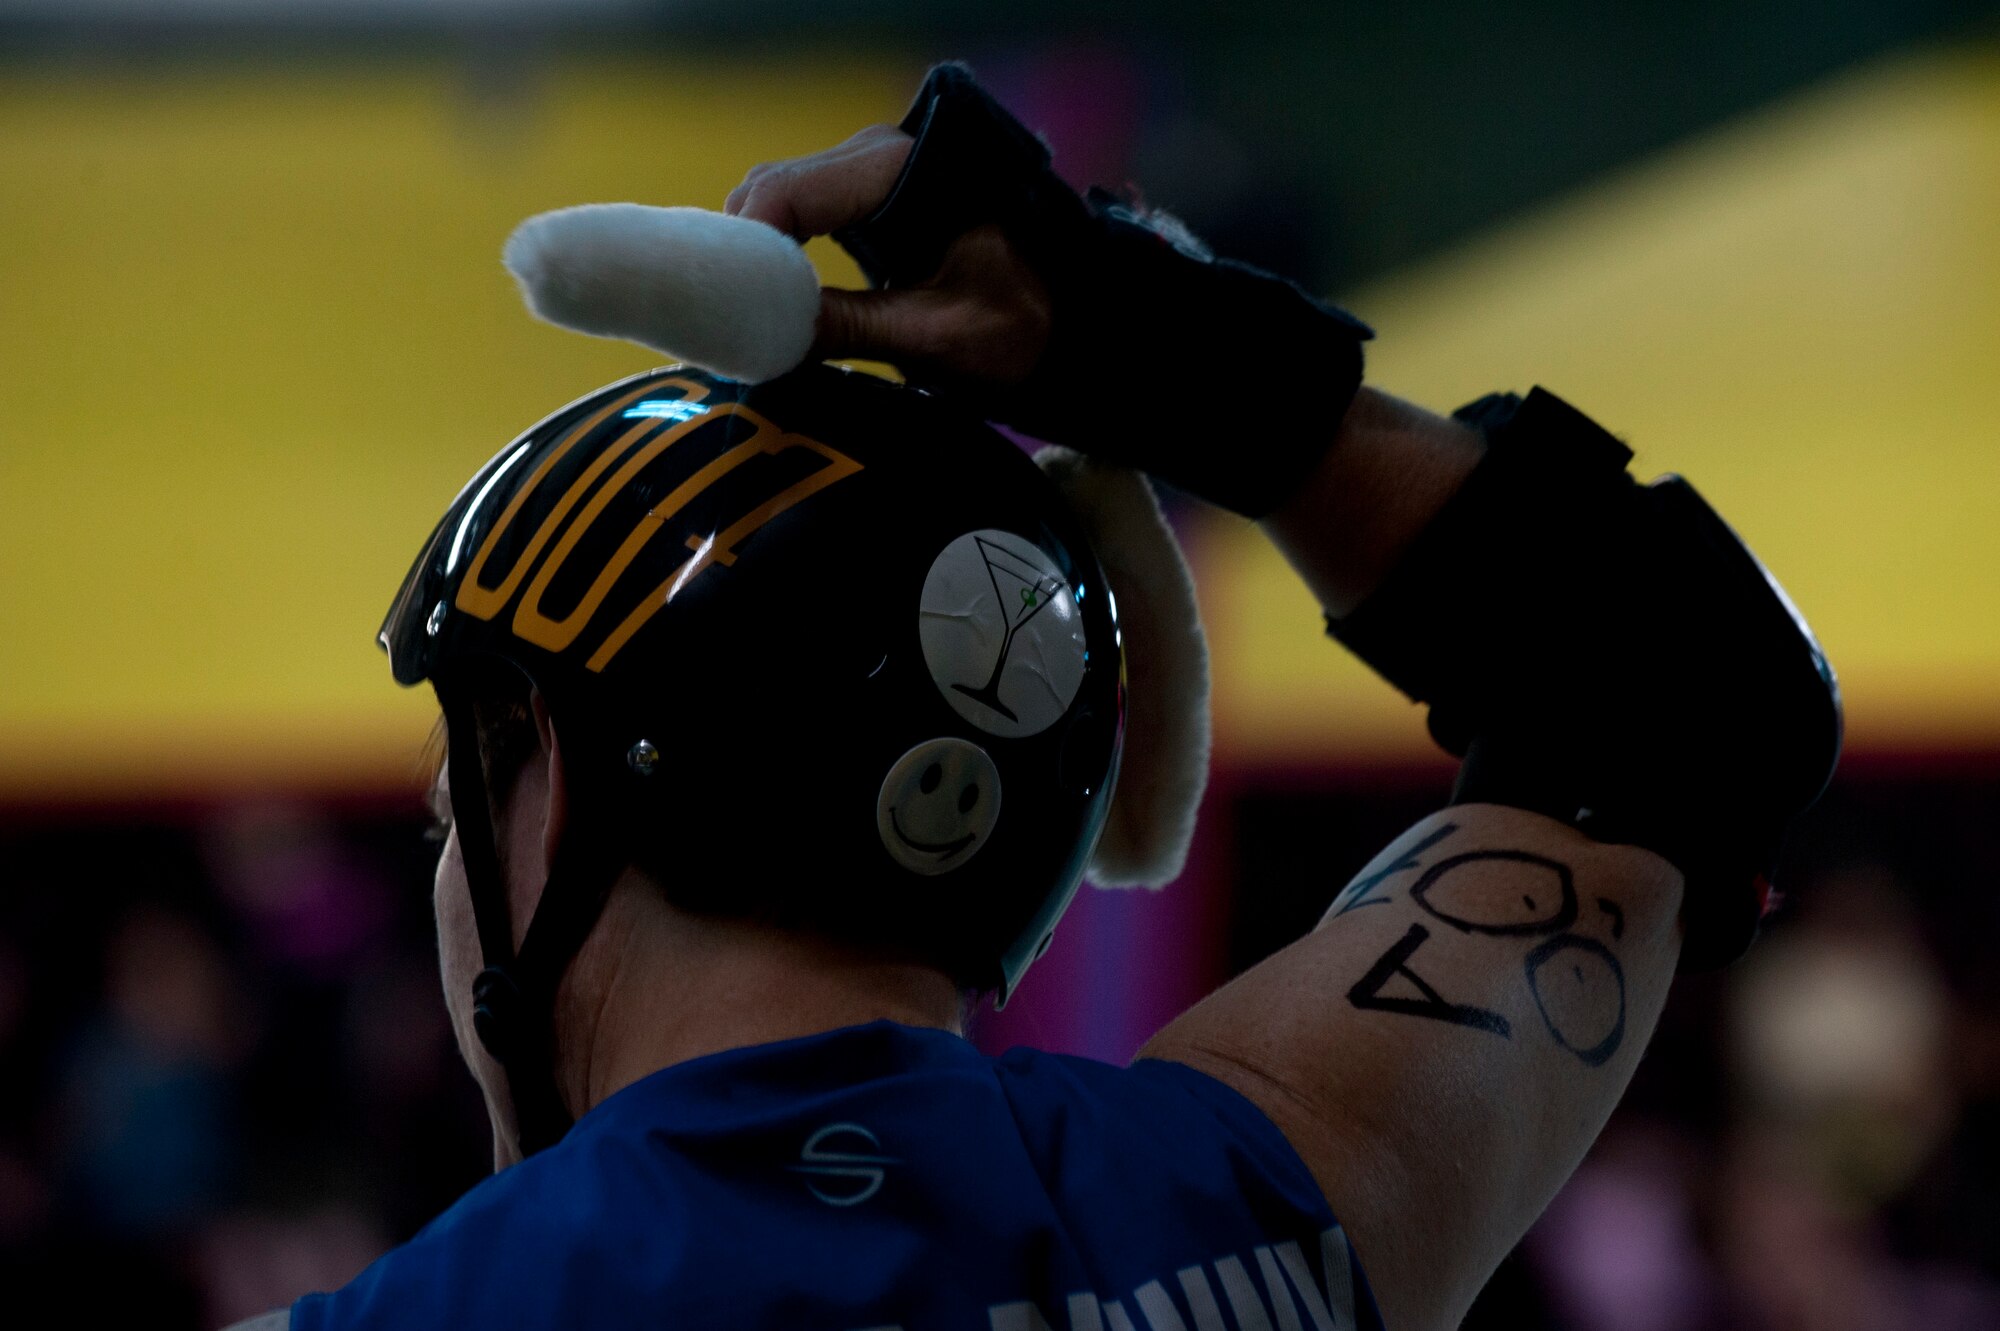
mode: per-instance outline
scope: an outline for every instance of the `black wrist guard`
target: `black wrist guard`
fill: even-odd
[[[1769,876],[1785,826],[1817,798],[1834,771],[1841,745],[1841,710],[1833,673],[1811,632],[1773,578],[1690,485],[1672,475],[1642,487],[1625,472],[1631,451],[1561,400],[1537,388],[1527,399],[1491,396],[1457,413],[1487,434],[1488,454],[1377,590],[1350,617],[1328,621],[1329,632],[1414,699],[1431,704],[1430,731],[1446,749],[1464,759],[1453,802],[1500,803],[1564,819],[1601,841],[1640,845],[1662,854],[1685,874],[1683,970],[1720,966],[1746,949],[1770,903]]]
[[[1049,289],[1052,307],[1050,342],[1026,383],[1010,388],[928,384],[975,400],[990,416],[1039,437],[1141,469],[1197,496],[1252,517],[1266,516],[1299,488],[1333,439],[1361,380],[1361,342],[1373,335],[1360,321],[1271,274],[1210,255],[1182,229],[1096,191],[1084,201],[1050,169],[1050,150],[978,86],[963,65],[933,68],[902,126],[917,142],[889,198],[873,217],[834,235],[876,285],[915,286],[936,274],[951,243],[974,227],[996,223]],[[1190,371],[1194,355],[1203,353],[1227,360],[1231,377],[1209,383]],[[1255,389],[1237,388],[1247,374]]]

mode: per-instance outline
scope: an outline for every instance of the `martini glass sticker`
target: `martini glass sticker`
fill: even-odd
[[[1084,669],[1085,635],[1073,595],[1055,561],[1035,543],[1008,532],[985,528],[956,538],[939,554],[927,576],[920,605],[920,636],[926,662],[944,697],[963,718],[990,733],[1012,738],[1039,733],[1065,714],[1080,685]]]

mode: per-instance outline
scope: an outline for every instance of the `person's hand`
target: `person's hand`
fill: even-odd
[[[988,390],[1024,382],[1047,345],[1051,320],[1049,292],[995,224],[969,230],[949,247],[940,271],[919,285],[876,291],[824,290],[812,360],[859,358],[885,361],[930,381]],[[808,156],[755,166],[725,200],[724,213],[763,222],[802,242],[870,218],[889,197],[913,146],[913,138],[894,126],[875,124],[839,145]]]
[[[922,388],[942,391],[988,419],[1107,462],[1137,468],[1177,488],[1252,518],[1264,518],[1298,490],[1333,440],[1360,383],[1366,325],[1276,276],[1211,254],[1175,220],[1100,191],[1083,196],[1054,171],[1049,146],[976,83],[964,65],[934,66],[900,125],[871,127],[829,151],[756,168],[725,204],[725,212],[767,223],[799,240],[830,232],[879,289],[825,293],[812,357],[886,359]],[[1190,395],[1190,380],[1222,388]],[[1228,426],[1219,430],[1215,405],[1225,403]]]

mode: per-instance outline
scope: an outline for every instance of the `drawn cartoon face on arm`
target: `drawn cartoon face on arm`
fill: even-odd
[[[1445,857],[1430,865],[1410,889],[1410,899],[1434,918],[1462,932],[1507,936],[1536,936],[1563,931],[1578,918],[1577,896],[1570,868],[1551,859],[1517,850],[1489,850]]]

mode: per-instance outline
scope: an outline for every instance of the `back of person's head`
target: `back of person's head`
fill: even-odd
[[[1081,877],[1109,808],[1123,729],[1123,667],[1114,601],[1075,513],[1022,451],[952,403],[865,375],[815,365],[754,388],[681,367],[634,376],[561,409],[504,449],[460,493],[414,566],[381,631],[399,682],[432,681],[445,715],[453,811],[487,966],[477,994],[479,1036],[518,1081],[541,1056],[555,985],[617,874],[633,865],[683,910],[754,919],[932,965],[964,988],[1008,993],[1043,946]],[[536,694],[559,741],[569,823],[525,942],[513,956],[493,821],[514,772],[536,749]]]

